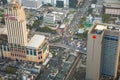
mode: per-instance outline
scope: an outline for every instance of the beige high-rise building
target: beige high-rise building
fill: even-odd
[[[5,22],[7,29],[7,31],[8,43],[2,45],[2,53],[4,54],[2,54],[4,58],[8,58],[12,60],[21,61],[28,61],[38,63],[44,62],[49,54],[49,45],[48,41],[44,35],[36,35],[36,34],[32,37],[28,37],[26,36],[30,34],[27,34],[27,30],[26,23],[25,15],[24,11],[22,7],[19,3],[16,2],[16,0],[11,0],[11,2],[8,6],[8,7],[5,11],[4,18],[5,16]],[[28,38],[30,39],[27,39]]]
[[[86,76],[86,80],[102,80],[103,78],[107,78],[112,80],[116,80],[115,79],[117,75],[118,65],[120,49],[120,28],[119,28],[120,26],[107,24],[97,24],[93,25],[93,26],[88,33],[87,50],[87,61]]]
[[[5,16],[5,23],[7,27],[8,35],[8,43],[14,44],[24,46],[28,45],[27,44],[27,33],[26,20],[25,13],[22,6],[18,3],[17,4],[16,0],[11,0],[11,4],[10,2],[9,6],[5,11],[4,18]]]

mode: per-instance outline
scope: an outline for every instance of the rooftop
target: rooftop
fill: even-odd
[[[95,30],[103,30],[107,29],[107,26],[101,25],[96,25]]]
[[[65,26],[67,25],[63,24],[59,27],[61,28],[65,28]]]
[[[116,31],[120,32],[120,26],[119,25],[107,24],[95,24],[93,30],[92,28],[92,33],[99,34],[100,34],[105,30]]]
[[[104,6],[108,7],[119,8],[120,8],[120,3],[118,4],[119,3],[114,4],[110,3],[104,3]]]
[[[120,0],[105,0],[105,3],[120,3]]]
[[[29,42],[27,46],[27,47],[32,48],[33,48],[37,49],[44,41],[45,40],[45,36],[43,35],[34,35]]]
[[[118,0],[105,0],[104,5],[104,6],[108,7],[119,8],[120,8],[120,1]]]

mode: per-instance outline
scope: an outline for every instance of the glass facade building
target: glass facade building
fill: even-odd
[[[102,75],[109,76],[113,77],[115,73],[116,58],[117,54],[118,44],[118,36],[105,35],[103,38],[103,50],[102,57],[102,61],[101,65],[102,63],[101,68],[101,73]]]

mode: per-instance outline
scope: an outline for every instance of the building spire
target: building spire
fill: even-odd
[[[11,0],[11,3],[14,4],[16,3],[16,0]]]

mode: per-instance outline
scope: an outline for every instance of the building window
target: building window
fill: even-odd
[[[42,54],[42,51],[38,51],[38,54]]]
[[[101,65],[102,63],[101,70],[101,74],[103,75],[107,75],[114,76],[115,68],[115,66],[114,66],[116,62],[116,58],[118,46],[117,47],[118,43],[118,37],[117,36],[105,35],[103,41],[103,51]]]
[[[27,55],[36,55],[36,50],[28,49],[27,50]],[[25,52],[24,50],[23,52]]]
[[[45,44],[42,49],[43,49],[43,54],[45,52],[47,48],[47,44]]]
[[[25,51],[22,52],[25,53]]]
[[[27,55],[29,55],[29,50],[27,48]]]
[[[42,60],[42,55],[41,58]]]
[[[6,47],[4,45],[4,51],[6,51]]]
[[[8,48],[8,51],[10,51],[10,48]]]
[[[34,50],[34,54],[36,57],[36,50]]]
[[[33,51],[34,50],[30,50],[30,55],[32,55]]]

